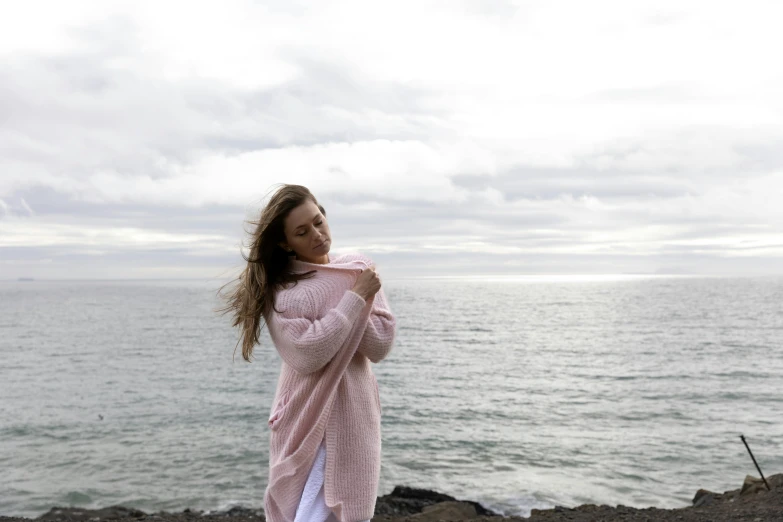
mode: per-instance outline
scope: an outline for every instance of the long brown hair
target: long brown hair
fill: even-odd
[[[309,278],[315,275],[315,270],[300,274],[291,273],[289,267],[289,257],[294,256],[278,245],[286,241],[284,226],[285,219],[293,209],[309,200],[313,201],[325,217],[326,212],[309,190],[302,185],[283,184],[273,195],[262,210],[258,220],[250,220],[246,223],[255,227],[251,234],[248,256],[240,252],[247,264],[238,278],[227,283],[219,289],[218,294],[226,304],[216,310],[223,315],[230,312],[233,318],[232,326],[240,328],[240,337],[235,348],[241,343],[243,358],[249,362],[254,346],[259,343],[263,317],[265,325],[272,310],[279,313],[274,307],[274,298],[277,290],[292,282],[296,285],[299,280]],[[232,284],[227,291],[223,289]]]

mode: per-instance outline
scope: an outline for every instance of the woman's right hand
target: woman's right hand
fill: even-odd
[[[375,265],[371,265],[366,269],[364,269],[358,277],[352,290],[354,292],[363,297],[366,301],[376,294],[381,289],[381,283],[378,275],[375,271]]]

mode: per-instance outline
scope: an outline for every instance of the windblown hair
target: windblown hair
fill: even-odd
[[[274,307],[275,292],[291,283],[297,284],[299,280],[315,276],[315,270],[300,274],[290,273],[289,258],[294,256],[283,249],[278,243],[285,242],[284,221],[293,209],[309,200],[314,202],[325,217],[326,212],[307,188],[300,185],[283,184],[274,194],[262,210],[258,220],[250,220],[246,223],[256,228],[251,233],[248,256],[241,252],[247,264],[238,278],[222,286],[217,293],[226,304],[216,310],[223,315],[229,313],[233,316],[232,326],[240,328],[240,337],[235,348],[241,343],[243,358],[249,362],[254,346],[258,344],[262,326],[262,317],[265,325],[272,310],[279,313]],[[223,290],[230,285],[229,290]]]

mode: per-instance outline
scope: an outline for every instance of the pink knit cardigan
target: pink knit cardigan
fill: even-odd
[[[291,259],[291,269],[297,273],[316,270],[315,276],[277,291],[274,307],[282,313],[272,312],[266,322],[270,335],[283,362],[269,419],[270,439],[269,480],[264,496],[264,509],[267,522],[293,522],[304,486],[322,440],[326,443],[325,501],[340,522],[362,521],[373,518],[380,473],[381,439],[381,411],[378,385],[369,362],[380,362],[390,353],[396,334],[396,323],[382,289],[367,301],[351,290],[358,276],[372,261],[361,254],[353,253],[329,258],[329,263],[322,265]]]

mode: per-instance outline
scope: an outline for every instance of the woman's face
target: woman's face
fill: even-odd
[[[285,242],[279,245],[286,250],[295,252],[298,259],[307,262],[322,264],[328,264],[328,254],[331,244],[331,235],[326,219],[313,201],[307,200],[306,202],[293,209],[286,218],[284,224]]]

